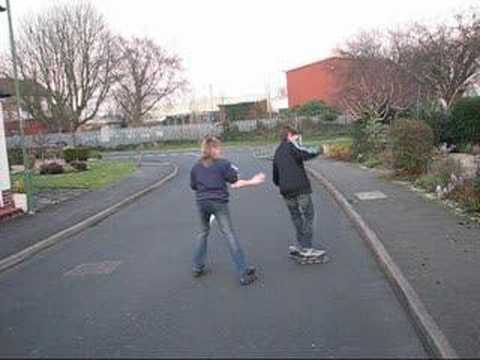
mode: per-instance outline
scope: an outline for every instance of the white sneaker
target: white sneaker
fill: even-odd
[[[326,254],[326,251],[312,248],[308,248],[306,249],[302,249],[300,250],[300,254],[305,257],[320,257]]]
[[[289,253],[300,253],[301,249],[296,246],[292,245],[290,246],[289,247]]]

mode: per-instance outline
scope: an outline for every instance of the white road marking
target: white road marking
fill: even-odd
[[[375,200],[384,199],[388,198],[385,194],[379,191],[374,191],[370,192],[363,192],[355,193],[355,196],[360,200]]]
[[[64,276],[76,276],[99,275],[108,275],[114,272],[116,269],[123,261],[103,261],[105,262],[91,263],[87,263],[76,266],[75,268],[65,273]]]

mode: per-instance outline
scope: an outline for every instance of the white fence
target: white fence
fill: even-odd
[[[110,128],[103,128],[99,131],[81,132],[73,134],[49,134],[25,137],[26,146],[30,147],[61,144],[85,146],[113,148],[122,145],[131,145],[166,141],[181,140],[197,140],[209,134],[216,135],[221,135],[223,130],[219,127],[212,124],[197,124],[195,125],[164,126],[116,129]],[[21,145],[21,138],[17,136],[7,138],[7,147],[16,147]]]
[[[65,134],[61,133],[30,136],[25,137],[26,147],[45,146],[53,146],[58,144],[62,144],[83,146],[113,148],[123,145],[133,145],[166,141],[197,140],[207,135],[214,135],[219,136],[223,134],[223,127],[210,123],[203,123],[201,124],[160,126],[150,127],[126,128],[119,129],[113,128],[103,128],[99,131],[81,132],[73,134]],[[254,131],[260,124],[268,128],[273,128],[282,121],[278,118],[267,119],[239,121],[233,122],[241,132],[247,132]],[[19,136],[7,137],[7,147],[17,147],[21,145],[21,139]],[[340,118],[336,121],[330,122],[324,122],[317,118],[311,118],[315,122],[320,122],[331,125],[345,125],[345,121]]]

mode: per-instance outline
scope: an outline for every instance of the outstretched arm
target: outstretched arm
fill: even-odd
[[[311,150],[297,143],[292,141],[291,151],[294,157],[297,161],[307,161],[316,158],[321,153],[318,151]]]
[[[232,189],[237,189],[241,188],[254,186],[262,184],[265,180],[266,177],[264,173],[258,173],[250,179],[248,180],[243,180],[241,179],[231,185]]]

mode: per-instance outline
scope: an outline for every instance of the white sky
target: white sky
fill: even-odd
[[[308,0],[98,0],[93,2],[106,18],[113,30],[125,35],[147,35],[155,39],[162,45],[176,52],[183,58],[188,77],[196,97],[209,95],[209,86],[212,86],[214,96],[242,96],[265,93],[268,83],[273,90],[285,83],[285,70],[330,56],[331,50],[361,29],[390,27],[417,20],[433,21],[439,18],[446,18],[454,11],[479,3],[479,0],[337,0],[330,1]],[[14,21],[29,12],[35,12],[59,0],[11,0]],[[5,14],[0,14],[0,49],[7,49],[7,24]],[[6,0],[0,0],[0,4],[4,5]]]

